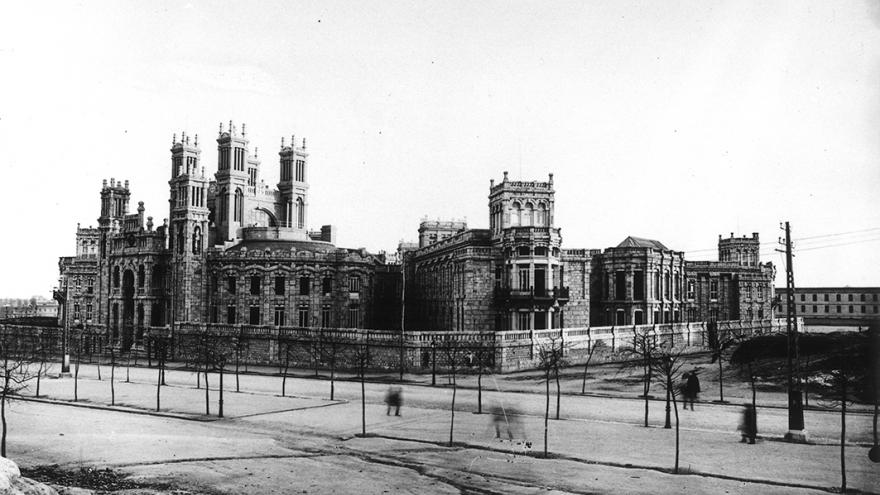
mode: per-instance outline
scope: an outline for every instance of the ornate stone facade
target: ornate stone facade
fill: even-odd
[[[200,322],[288,326],[368,328],[376,321],[388,322],[374,313],[372,305],[377,268],[393,283],[400,270],[387,269],[384,257],[359,250],[336,248],[334,228],[328,224],[315,231],[308,231],[308,155],[304,138],[298,147],[292,136],[289,146],[282,137],[279,155],[280,181],[274,189],[260,179],[260,163],[256,150],[251,154],[244,124],[240,130],[230,122],[227,129],[221,124],[217,139],[217,172],[210,178],[202,165],[198,136],[173,136],[171,150],[169,216],[155,229],[152,217],[145,217],[144,203],[140,202],[136,213],[129,214],[130,191],[128,181],[105,180],[101,192],[101,208],[98,229],[77,229],[77,256],[60,258],[61,279],[59,297],[67,296],[71,313],[65,323],[82,322],[106,329],[105,340],[126,349],[142,345],[146,328]],[[388,293],[378,297],[388,307]],[[386,281],[381,290],[393,290]]]

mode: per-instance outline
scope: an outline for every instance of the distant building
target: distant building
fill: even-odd
[[[796,315],[803,318],[806,325],[836,325],[851,326],[868,325],[870,321],[880,318],[880,287],[796,287],[794,295]],[[779,315],[786,315],[788,310],[787,301],[788,290],[784,288],[776,288],[779,304],[777,311]]]

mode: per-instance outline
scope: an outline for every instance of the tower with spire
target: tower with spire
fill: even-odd
[[[171,166],[172,172],[170,182],[168,245],[171,257],[171,275],[175,289],[171,303],[172,318],[176,321],[203,321],[204,311],[203,283],[205,252],[207,247],[209,223],[208,193],[209,181],[200,165],[200,149],[198,145],[198,134],[192,141],[186,133],[182,133],[179,142],[174,135],[171,150]]]

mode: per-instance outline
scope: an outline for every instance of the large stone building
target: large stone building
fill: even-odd
[[[607,250],[563,248],[560,228],[556,225],[553,174],[545,181],[511,181],[505,171],[501,183],[489,182],[487,229],[469,229],[464,221],[422,221],[417,245],[401,243],[394,260],[359,249],[337,248],[332,225],[309,231],[309,157],[305,141],[281,140],[278,161],[280,182],[273,188],[261,179],[261,162],[243,127],[239,130],[231,123],[217,135],[217,171],[207,175],[197,137],[173,137],[170,151],[169,212],[160,225],[146,215],[143,202],[131,213],[129,181],[104,180],[97,228],[77,228],[75,257],[60,258],[61,281],[57,298],[66,302],[65,323],[79,320],[104,330],[107,341],[127,349],[142,343],[148,327],[177,327],[178,323],[291,327],[374,328],[392,330],[467,331],[489,332],[742,319],[767,319],[772,313],[774,267],[758,259],[758,237],[719,239],[718,262],[693,262],[658,241],[632,237]]]
[[[865,326],[880,318],[880,287],[796,287],[794,292],[795,310],[797,316],[803,318],[806,324],[811,325]],[[787,294],[788,288],[776,288],[778,305],[777,310],[782,316],[788,313]]]
[[[211,176],[205,173],[197,136],[174,137],[171,150],[169,215],[158,227],[140,202],[136,213],[129,213],[130,191],[128,181],[105,180],[100,194],[101,206],[97,228],[77,228],[77,256],[60,258],[61,279],[58,298],[68,302],[68,322],[77,320],[105,328],[107,340],[124,348],[142,344],[145,328],[181,322],[291,326],[368,327],[387,321],[372,311],[376,272],[386,266],[383,255],[374,255],[362,249],[336,248],[334,227],[326,225],[315,231],[308,230],[308,154],[304,138],[298,146],[292,136],[289,145],[282,139],[279,155],[280,181],[274,189],[261,180],[258,155],[251,152],[244,125],[240,131],[231,123],[225,130],[221,124],[217,139],[217,171]],[[378,297],[387,306],[388,294]],[[384,282],[382,290],[395,289]]]

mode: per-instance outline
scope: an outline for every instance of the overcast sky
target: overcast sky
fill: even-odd
[[[487,200],[489,180],[508,170],[512,179],[541,180],[556,174],[556,226],[561,227],[565,248],[605,248],[631,235],[654,238],[694,259],[715,259],[718,235],[761,233],[763,260],[778,264],[777,285],[784,285],[784,266],[774,248],[780,221],[790,220],[796,240],[795,279],[798,286],[880,286],[880,1],[678,1],[672,2],[607,0],[575,2],[123,2],[8,3],[0,20],[0,169],[3,179],[0,297],[51,296],[59,256],[73,255],[76,224],[97,225],[102,178],[130,179],[133,212],[141,200],[158,224],[168,215],[171,134],[200,134],[203,166],[214,173],[218,122],[246,123],[252,148],[259,147],[262,178],[276,184],[280,137],[307,137],[310,156],[310,226],[336,225],[339,246],[394,251],[400,239],[415,240],[420,218],[466,218],[470,227],[488,227]]]

